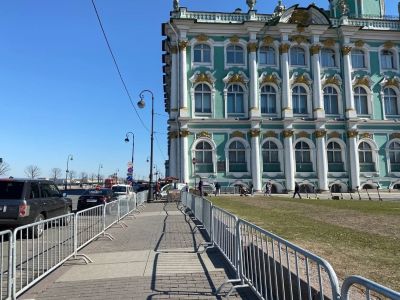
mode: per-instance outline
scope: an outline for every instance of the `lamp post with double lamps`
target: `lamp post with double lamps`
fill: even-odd
[[[100,162],[98,169],[98,185],[100,182],[100,169],[104,167],[103,166]]]
[[[69,169],[69,163],[70,159],[72,162],[73,158],[72,154],[69,154],[67,158],[67,162],[66,175],[65,186],[65,190],[67,190],[68,177]]]
[[[132,137],[132,151],[131,164],[131,168],[133,168],[134,160],[134,133],[129,131],[129,132],[126,133],[126,137],[124,141],[127,143],[131,140],[129,140],[129,136],[131,133]],[[127,181],[130,175],[132,178],[131,184],[133,181],[133,173],[129,172],[131,170],[128,170],[128,176]]]
[[[153,200],[153,149],[154,129],[154,95],[151,91],[146,89],[146,90],[141,91],[139,95],[140,99],[137,104],[140,109],[145,108],[144,93],[147,92],[151,94],[151,104],[152,102],[151,111],[151,144],[150,159],[149,180],[148,202],[154,201]]]

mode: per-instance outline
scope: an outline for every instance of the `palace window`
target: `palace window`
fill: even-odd
[[[270,141],[266,141],[263,145],[262,147],[263,167],[263,172],[280,172],[279,152],[278,147],[274,142]]]
[[[393,172],[400,172],[400,143],[395,141],[390,144],[389,149],[390,166],[390,170]]]
[[[321,51],[321,63],[322,67],[334,67],[336,66],[335,57],[335,51],[331,49],[323,48]]]
[[[358,49],[354,49],[353,51],[352,49],[351,55],[352,67],[355,68],[365,68],[365,55],[363,51]]]
[[[209,143],[205,141],[201,141],[196,145],[195,150],[195,156],[196,160],[195,169],[196,173],[213,173],[213,158],[212,160],[213,151],[212,147]]]
[[[331,172],[343,172],[344,170],[344,166],[342,158],[342,149],[339,143],[335,142],[329,142],[327,146],[328,171]]]
[[[368,96],[366,90],[362,87],[356,87],[354,90],[354,100],[357,114],[362,115],[366,115],[369,113],[368,110]]]
[[[242,47],[238,45],[231,45],[227,47],[227,63],[230,64],[244,64],[244,51]]]
[[[373,160],[373,151],[370,144],[366,142],[362,142],[359,144],[358,151],[359,155],[360,171],[363,172],[374,172],[375,170],[375,164]]]
[[[385,114],[388,116],[393,116],[398,115],[398,106],[397,95],[395,91],[391,88],[385,88],[384,91],[384,98],[385,110]]]
[[[310,147],[307,143],[303,141],[299,141],[295,146],[295,150],[296,168],[296,172],[311,172],[313,171],[311,159],[311,151]]]
[[[228,117],[239,117],[244,115],[244,93],[243,88],[239,85],[237,84],[233,84],[228,87],[227,100],[227,111]]]
[[[261,113],[264,114],[276,114],[276,91],[274,87],[270,85],[266,85],[261,88]]]
[[[276,65],[275,54],[275,49],[272,47],[261,47],[259,51],[259,64],[268,65]]]
[[[306,64],[305,55],[305,51],[303,48],[295,46],[290,49],[290,59],[291,65],[298,66],[305,66]]]
[[[229,146],[229,153],[228,151],[229,159],[229,172],[247,172],[246,152],[245,147],[240,141],[233,141]]]
[[[325,87],[323,91],[324,95],[324,107],[326,114],[336,115],[339,114],[338,98],[338,94],[336,89],[332,87],[328,86],[329,87]]]
[[[197,63],[210,63],[211,61],[211,49],[209,45],[205,44],[198,44],[194,46],[194,50],[193,55],[194,53],[193,61]]]
[[[380,54],[381,64],[381,68],[384,69],[394,69],[394,55],[391,51],[387,50],[382,50]]]
[[[295,86],[292,91],[292,95],[293,111],[294,114],[307,114],[307,93],[305,88],[301,86]]]
[[[195,94],[194,92],[195,98],[195,113],[202,114],[210,114],[211,112],[211,91],[209,86],[205,84],[198,84],[195,88]]]

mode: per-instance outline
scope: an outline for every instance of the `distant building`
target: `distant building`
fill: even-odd
[[[249,11],[228,13],[191,11],[178,5],[177,0],[169,22],[163,24],[164,44],[164,82],[166,110],[169,114],[168,174],[193,185],[197,177],[218,182],[223,186],[252,183],[255,190],[262,190],[270,178],[276,191],[293,190],[295,183],[324,191],[330,188],[337,191],[360,188],[397,188],[400,184],[400,68],[399,64],[400,24],[399,18],[385,16],[385,0],[330,0],[328,11],[311,4],[307,7],[293,6],[286,9],[279,0],[274,12],[261,14],[253,8],[255,1],[247,0]]]

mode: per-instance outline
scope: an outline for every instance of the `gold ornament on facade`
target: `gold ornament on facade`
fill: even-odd
[[[351,46],[344,46],[341,48],[343,55],[347,55],[351,52],[352,48]]]
[[[181,130],[180,135],[180,136],[184,138],[190,135],[190,131],[188,130]]]
[[[322,138],[326,136],[326,131],[324,130],[316,130],[315,133],[315,137],[318,138]]]
[[[280,54],[287,53],[288,53],[290,46],[289,44],[281,44],[279,47]]]
[[[247,47],[249,52],[256,52],[257,50],[257,43],[253,42],[252,43],[248,43]]]
[[[314,46],[313,44],[310,48],[310,51],[312,55],[317,54],[319,54],[321,47],[320,45],[316,44]]]
[[[231,43],[238,43],[239,41],[239,37],[236,35],[233,36],[229,39]]]
[[[293,130],[285,130],[283,131],[282,132],[284,138],[292,137],[294,133]]]
[[[172,54],[176,54],[178,51],[178,47],[175,45],[170,47],[170,51]]]
[[[342,135],[338,132],[335,131],[328,134],[329,138],[340,138],[341,136]]]
[[[400,133],[392,133],[390,136],[391,139],[396,139],[394,138],[399,139],[400,137]]]
[[[268,132],[264,133],[264,138],[272,137],[276,138],[278,135],[273,131],[266,131]]]
[[[274,41],[274,39],[270,36],[266,36],[264,37],[262,42],[264,46],[272,45]]]
[[[330,38],[331,39],[324,40],[322,43],[324,46],[325,47],[329,48],[334,47],[336,42],[335,41],[334,39]]]
[[[391,41],[386,41],[383,45],[385,49],[390,49],[395,47],[395,43]]]
[[[301,24],[298,24],[297,26],[297,30],[299,33],[303,33],[304,32],[306,27]]]
[[[333,76],[326,78],[324,83],[326,84],[324,85],[330,84],[338,86],[340,85],[339,79],[337,77]]]
[[[258,137],[260,134],[260,130],[258,129],[251,129],[249,132],[250,136],[253,137]]]
[[[354,81],[354,86],[360,85],[364,85],[365,86],[370,87],[370,81],[368,77],[364,76],[365,77],[360,77],[356,78],[355,83]]]
[[[197,138],[205,137],[206,138],[211,138],[211,134],[205,131],[200,132],[198,135],[197,133]]]
[[[278,84],[278,79],[275,74],[270,74],[265,76],[264,76],[261,84],[272,83],[276,84],[277,86]]]
[[[176,131],[171,131],[173,132],[169,132],[168,135],[170,139],[174,139],[178,137],[178,132]]]
[[[201,34],[196,37],[197,41],[201,42],[205,42],[209,40],[207,39],[209,39],[207,35],[203,34]]]
[[[292,40],[292,41],[298,42],[297,43],[297,44],[306,43],[308,42],[307,38],[305,36],[301,35],[296,35],[291,38]]]
[[[184,41],[180,41],[179,44],[179,49],[181,50],[185,50],[187,47],[189,43],[190,42],[186,40]]]
[[[206,82],[210,84],[212,84],[212,82],[208,75],[204,73],[200,73],[200,75],[199,73],[195,80],[195,83]]]
[[[310,137],[309,133],[305,132],[306,131],[302,131],[300,132],[296,135],[302,138],[309,138]]]
[[[370,133],[362,133],[361,135],[360,133],[360,138],[368,139],[372,139],[373,137],[374,136]]]
[[[245,84],[245,82],[243,78],[240,74],[233,74],[229,79],[228,83],[240,83]]]
[[[308,85],[309,85],[309,79],[303,74],[298,76],[297,76],[295,80],[294,79],[294,83],[302,83]]]
[[[231,135],[231,137],[236,137],[243,138],[245,137],[244,133],[243,133],[239,131],[234,131]]]
[[[354,43],[356,47],[362,48],[364,45],[366,43],[362,40],[358,40]]]
[[[299,24],[305,26],[309,25],[310,21],[310,16],[309,12],[303,9],[296,9],[292,14],[289,20],[289,23],[294,24]]]
[[[351,130],[347,131],[347,137],[350,138],[356,138],[358,134],[358,131],[356,130]]]
[[[399,87],[399,83],[398,80],[397,80],[394,78],[389,78],[391,79],[387,79],[386,84],[385,82],[384,87],[393,86],[394,86],[398,88]]]

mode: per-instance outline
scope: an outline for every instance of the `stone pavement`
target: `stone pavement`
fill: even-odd
[[[129,226],[123,229],[120,225],[116,225],[106,231],[113,236],[114,241],[103,237],[91,243],[79,252],[90,256],[94,262],[86,265],[80,260],[69,261],[48,276],[18,299],[159,299],[222,299],[232,285],[227,284],[219,296],[214,295],[216,290],[225,280],[232,277],[232,272],[221,254],[215,249],[203,250],[204,237],[191,220],[179,211],[176,203],[151,203],[146,206],[145,210],[134,218],[129,217],[123,221]],[[230,298],[235,299],[257,299],[248,288],[242,288],[232,294]]]

